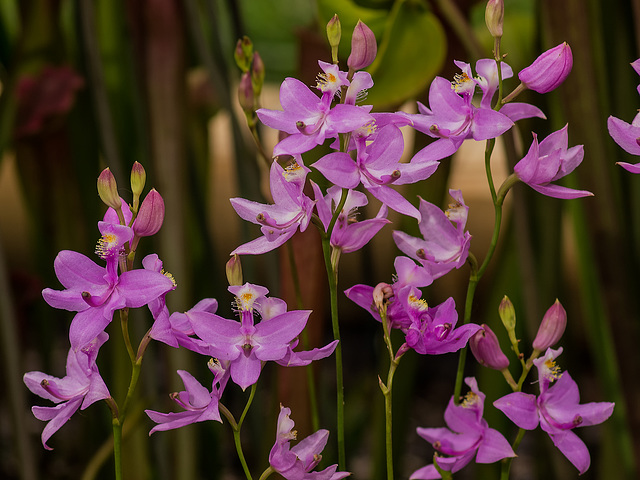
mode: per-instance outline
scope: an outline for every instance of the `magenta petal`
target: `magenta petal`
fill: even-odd
[[[440,479],[441,475],[438,472],[433,464],[430,464],[415,471],[410,475],[410,480],[429,480]]]
[[[41,434],[41,438],[44,448],[48,450],[53,450],[46,443],[50,437],[62,427],[78,409],[82,401],[82,397],[79,397],[53,407],[39,407],[35,406],[31,408],[34,416],[40,420],[48,421]]]
[[[529,184],[530,187],[542,194],[550,197],[564,199],[572,199],[593,196],[593,193],[585,190],[578,190],[565,187],[559,185],[549,184],[538,185],[534,184]]]
[[[476,460],[477,463],[493,463],[508,457],[514,457],[516,456],[510,444],[501,433],[494,429],[486,428],[483,435],[483,440],[477,451]]]
[[[510,102],[506,104],[500,109],[500,113],[506,116],[513,122],[523,119],[535,117],[546,119],[544,112],[537,107],[533,105],[525,103]]]
[[[502,397],[494,402],[493,405],[500,410],[513,422],[519,427],[529,431],[537,428],[539,422],[538,409],[537,410],[536,396],[531,394],[527,394],[520,392],[515,392]]]
[[[223,318],[218,315],[204,312],[191,312],[189,316],[193,330],[199,337],[211,346],[215,353],[215,355],[224,360],[232,360],[239,356],[240,352],[235,345],[241,345],[244,341],[244,337],[240,331],[241,326],[240,322],[235,321]]]
[[[230,365],[230,373],[233,381],[244,390],[248,387],[256,383],[259,377],[261,369],[261,361],[257,359],[255,355],[251,354],[248,356],[244,354],[240,354]]]
[[[312,165],[330,182],[343,188],[354,189],[360,182],[360,173],[354,161],[347,153],[339,152],[333,152],[321,158]]]
[[[125,272],[120,275],[118,283],[116,287],[120,295],[124,296],[127,307],[134,308],[142,307],[175,287],[173,281],[168,277],[158,272],[140,269]]]
[[[617,165],[621,166],[623,168],[631,173],[637,174],[640,173],[640,163],[635,164],[631,164],[626,162],[617,162]]]
[[[503,114],[490,109],[485,109],[481,108],[476,110],[473,119],[472,135],[475,140],[485,140],[499,136],[508,130],[513,126],[513,121]]]
[[[112,320],[114,308],[110,309],[110,313],[107,313],[107,309],[106,306],[95,308],[90,308],[76,314],[70,325],[69,334],[70,342],[72,347],[77,350],[84,346],[105,330],[107,326]],[[117,304],[110,302],[111,307],[124,308],[124,301]]]
[[[104,284],[105,268],[100,266],[84,255],[74,251],[64,250],[59,253],[54,261],[54,268],[57,276],[62,285],[68,289],[81,288],[88,291],[87,284],[99,285]]]
[[[637,140],[640,136],[640,126],[634,126],[622,120],[612,116],[610,116],[607,121],[608,129],[610,135],[619,146],[632,155],[640,155],[640,145]]]
[[[278,360],[282,358],[286,352],[288,344],[304,329],[311,311],[297,310],[284,313],[256,325],[256,330],[253,336],[253,340],[257,344],[254,350],[256,357],[263,361]]]
[[[584,443],[576,434],[569,430],[565,430],[560,433],[549,435],[554,444],[565,456],[579,471],[580,475],[586,472],[590,465],[590,457],[588,449]]]
[[[416,207],[414,206],[399,193],[389,186],[383,185],[375,185],[368,182],[364,184],[364,187],[375,197],[394,211],[416,218],[420,222],[420,213]]]
[[[236,254],[241,255],[259,255],[273,250],[284,244],[290,238],[294,235],[296,231],[295,229],[290,229],[292,230],[283,233],[275,239],[271,241],[264,236],[259,237],[236,248],[231,254],[232,255]]]

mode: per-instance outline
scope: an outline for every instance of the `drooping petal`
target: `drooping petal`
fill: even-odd
[[[634,126],[616,117],[610,116],[608,119],[607,124],[609,133],[616,143],[627,152],[633,155],[640,155],[640,143],[638,143],[638,138],[640,138],[640,126]]]
[[[574,433],[570,430],[566,430],[559,433],[549,435],[554,444],[578,470],[580,474],[586,473],[590,465],[590,457],[588,449],[582,440]]]
[[[32,407],[32,412],[38,420],[48,421],[42,432],[41,437],[42,443],[45,449],[52,450],[46,443],[53,434],[63,426],[78,409],[83,400],[81,396],[52,407],[40,407],[36,406]]]
[[[483,440],[478,449],[476,457],[476,463],[493,463],[508,457],[515,457],[516,455],[513,451],[511,445],[501,433],[494,429],[490,428],[485,428],[483,435]]]

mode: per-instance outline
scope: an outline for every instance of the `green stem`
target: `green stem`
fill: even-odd
[[[379,382],[385,401],[385,412],[386,452],[387,474],[387,480],[393,480],[394,476],[393,453],[392,418],[392,385],[395,372],[399,364],[400,359],[402,355],[396,358],[391,341],[389,324],[386,312],[386,306],[378,309],[383,327],[385,343],[389,354],[390,364],[386,385],[380,380]]]
[[[221,413],[228,420],[233,432],[234,442],[238,457],[240,461],[247,480],[253,480],[245,458],[242,447],[240,433],[242,425],[254,398],[257,386],[255,382],[251,387],[250,394],[242,414],[238,422],[236,422],[232,414],[223,404],[219,403],[219,409]]]
[[[500,480],[508,480],[509,476],[510,468],[512,461],[514,457],[509,457],[502,460],[502,463]],[[516,452],[517,449],[526,431],[526,430],[520,428],[512,446],[513,451]]]
[[[338,470],[342,471],[346,470],[345,436],[344,427],[344,389],[342,359],[342,351],[340,337],[338,310],[338,297],[337,293],[338,273],[338,267],[337,263],[332,262],[332,248],[330,242],[332,232],[338,217],[346,202],[348,194],[348,189],[343,188],[341,198],[334,212],[331,220],[326,232],[322,232],[322,243],[323,255],[328,278],[330,297],[332,327],[334,340],[339,340],[335,350],[336,368],[336,407],[337,425],[336,432],[338,448]]]
[[[259,478],[259,480],[266,480],[271,474],[275,472],[271,466],[269,466],[261,475]]]
[[[115,467],[115,480],[122,480],[122,460],[121,455],[122,433],[122,424],[118,418],[112,418],[113,436],[113,443]]]

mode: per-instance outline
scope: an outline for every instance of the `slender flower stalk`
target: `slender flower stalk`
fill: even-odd
[[[386,305],[381,305],[379,309],[384,335],[384,339],[389,355],[390,364],[386,384],[379,378],[379,385],[382,391],[385,401],[385,438],[387,473],[387,480],[393,480],[394,476],[393,453],[392,416],[393,418],[392,399],[392,388],[394,375],[403,354],[397,355],[394,353],[390,335],[390,327],[386,311]]]
[[[335,351],[336,367],[337,427],[336,431],[338,447],[338,470],[346,470],[346,457],[344,423],[344,389],[342,359],[342,345],[340,341],[340,334],[338,308],[338,264],[333,265],[332,258],[332,248],[330,244],[331,235],[339,215],[343,208],[348,196],[348,189],[343,188],[340,201],[336,208],[326,232],[322,234],[322,248],[329,285],[332,326],[334,341],[338,341]]]

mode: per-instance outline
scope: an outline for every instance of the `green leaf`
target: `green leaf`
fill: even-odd
[[[439,21],[426,7],[422,1],[400,0],[395,4],[388,17],[383,37],[379,45],[377,58],[368,70],[374,79],[374,87],[369,91],[367,102],[378,107],[396,105],[416,96],[424,90],[441,68],[446,55],[446,37],[442,26]]]

